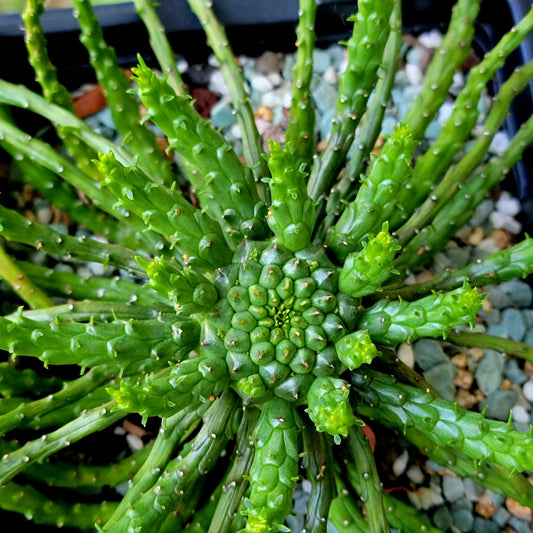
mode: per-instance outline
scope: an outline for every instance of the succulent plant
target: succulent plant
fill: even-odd
[[[424,338],[448,338],[466,346],[489,346],[532,361],[533,348],[468,330],[484,300],[478,288],[533,272],[533,245],[530,239],[456,271],[416,284],[405,284],[406,277],[424,266],[468,220],[487,192],[501,180],[533,139],[533,123],[530,117],[500,156],[483,165],[484,156],[513,99],[533,78],[533,63],[524,64],[502,85],[475,145],[456,162],[478,117],[478,103],[484,87],[533,26],[533,10],[474,67],[446,125],[431,148],[413,162],[415,148],[446,97],[455,72],[468,56],[480,0],[458,0],[443,42],[429,66],[423,88],[410,111],[376,155],[371,158],[398,63],[401,40],[401,6],[398,0],[360,0],[347,50],[347,67],[341,77],[331,133],[324,151],[316,154],[311,88],[316,0],[301,0],[292,106],[284,145],[271,141],[265,155],[239,68],[209,0],[188,0],[204,29],[226,79],[243,137],[244,163],[224,137],[195,111],[150,0],[135,0],[164,76],[149,68],[141,58],[133,71],[134,90],[105,41],[88,0],[74,0],[81,33],[122,140],[119,146],[93,131],[75,115],[69,93],[58,81],[39,22],[43,0],[28,0],[24,15],[29,56],[44,96],[0,80],[0,145],[12,155],[22,177],[87,232],[81,237],[62,233],[0,206],[0,231],[12,253],[0,249],[0,272],[29,307],[0,318],[0,345],[13,359],[0,365],[0,427],[3,458],[0,467],[0,507],[40,523],[112,532],[165,531],[264,533],[286,530],[297,480],[307,478],[312,486],[304,524],[306,532],[325,532],[329,523],[339,531],[437,531],[426,518],[383,490],[368,438],[367,424],[390,427],[449,470],[532,507],[533,489],[522,473],[533,470],[533,436],[445,400],[394,356],[394,346]],[[161,420],[154,444],[106,467],[67,461],[61,452],[73,444],[118,422],[131,412]],[[102,263],[122,277],[86,277],[13,259],[11,243],[22,243],[57,258]],[[68,155],[18,129],[7,105],[25,108],[52,121]],[[130,479],[122,501],[84,503],[87,487],[116,486]],[[162,154],[147,121],[153,121],[166,136],[172,160]],[[71,489],[70,503],[47,496],[44,484]],[[78,379],[63,379],[58,365],[77,365],[82,371]],[[44,366],[40,373],[20,365],[21,357],[38,358]],[[139,100],[147,111],[141,122]]]

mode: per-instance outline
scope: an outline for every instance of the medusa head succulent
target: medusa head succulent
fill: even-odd
[[[494,346],[528,358],[532,352],[526,346],[456,328],[472,324],[484,298],[477,287],[531,273],[533,246],[529,239],[466,267],[419,284],[404,285],[405,278],[431,261],[513,164],[533,137],[533,120],[527,121],[500,156],[480,168],[483,158],[512,101],[533,77],[533,64],[523,65],[502,85],[474,147],[452,166],[478,119],[478,101],[487,82],[533,26],[532,11],[472,70],[447,123],[430,149],[413,163],[415,147],[446,97],[455,72],[467,58],[480,1],[459,0],[441,46],[432,60],[420,95],[376,156],[371,157],[397,66],[401,40],[400,1],[360,0],[347,46],[347,66],[341,77],[331,133],[325,149],[316,155],[311,85],[316,1],[301,0],[292,106],[284,144],[271,141],[265,155],[242,78],[225,34],[207,0],[189,0],[223,69],[243,136],[244,159],[194,108],[150,0],[135,0],[164,75],[157,74],[140,59],[133,71],[134,90],[116,62],[87,0],[74,0],[82,37],[123,141],[119,146],[96,133],[75,115],[68,91],[58,81],[39,22],[43,0],[29,0],[24,15],[29,56],[44,96],[1,80],[0,102],[35,112],[51,120],[70,155],[66,158],[38,138],[30,138],[14,124],[7,105],[0,109],[0,143],[13,157],[24,179],[89,232],[83,238],[58,232],[0,206],[0,233],[7,241],[27,244],[56,257],[101,263],[127,275],[118,278],[90,277],[16,261],[2,251],[2,273],[32,309],[0,318],[0,347],[14,356],[37,357],[48,370],[41,373],[5,362],[0,367],[5,404],[0,419],[4,455],[0,467],[0,507],[23,513],[33,521],[109,532],[186,531],[266,533],[286,530],[297,480],[307,478],[311,485],[304,531],[325,532],[329,522],[340,531],[435,531],[429,521],[383,490],[364,426],[372,420],[399,432],[430,457],[457,473],[529,506],[533,503],[533,489],[521,472],[533,469],[533,437],[440,398],[417,374],[395,359],[393,347],[422,338],[446,338],[470,346]],[[162,421],[156,441],[115,465],[70,464],[53,456],[81,439],[115,424],[130,413]],[[70,504],[49,498],[37,488],[43,482],[82,493],[84,485],[113,486],[132,478],[122,501]],[[142,122],[153,121],[166,136],[173,161],[161,154],[153,133]],[[56,365],[79,365],[83,375],[71,381],[53,377]],[[147,110],[141,122],[138,99]]]

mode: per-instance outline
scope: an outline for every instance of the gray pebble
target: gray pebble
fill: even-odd
[[[315,76],[312,83],[313,87],[312,92],[314,101],[318,111],[322,114],[329,110],[335,109],[337,97],[337,92],[335,88],[319,79],[316,83],[317,78]]]
[[[469,222],[470,227],[476,227],[480,226],[487,220],[489,216],[494,210],[494,201],[490,199],[487,199],[480,203]]]
[[[529,329],[528,332],[527,332],[523,342],[528,345],[531,346],[533,346],[533,329]]]
[[[517,279],[501,283],[499,288],[503,290],[517,307],[530,307],[533,300],[533,292],[530,286],[526,283]]]
[[[478,311],[478,315],[489,325],[494,325],[499,324],[501,320],[500,311],[500,310],[495,308],[491,308],[491,309],[488,313],[482,310]]]
[[[412,504],[418,509],[428,509],[434,506],[438,505],[442,505],[444,501],[441,495],[436,491],[431,488],[427,487],[422,487],[417,490],[408,493],[408,497]]]
[[[454,381],[457,373],[457,369],[455,365],[449,361],[431,367],[423,374],[428,383],[446,400],[453,401],[455,390]]]
[[[509,416],[509,412],[516,403],[518,399],[518,394],[513,390],[495,390],[488,395],[479,405],[481,410],[488,406],[486,413],[486,417],[507,422]]]
[[[420,467],[417,465],[411,465],[406,472],[407,477],[414,483],[418,485],[423,483],[425,478],[424,474]]]
[[[533,309],[522,309],[521,312],[523,320],[527,330],[529,330],[533,328]]]
[[[524,385],[522,389],[524,396],[528,401],[533,403],[533,379],[530,378]]]
[[[465,502],[456,502],[452,507],[450,511],[453,519],[453,524],[459,531],[464,532],[470,531],[472,528],[474,523],[474,519],[472,511],[469,505]]]
[[[425,136],[427,139],[434,140],[438,137],[441,131],[442,127],[438,120],[433,120],[429,125],[427,129],[426,128]]]
[[[519,310],[512,308],[506,309],[502,312],[502,325],[504,326],[509,338],[515,341],[520,341],[524,338],[526,331],[525,323],[521,314]]]
[[[509,520],[508,524],[514,529],[516,533],[531,533],[531,527],[529,523],[525,521],[519,519],[515,517],[513,517]]]
[[[326,49],[330,57],[331,63],[335,69],[339,70],[345,59],[345,54],[346,48],[336,44],[333,44]]]
[[[470,259],[470,252],[468,248],[455,246],[450,246],[445,249],[445,253],[449,259],[453,268],[455,269],[459,269],[465,266],[469,263]]]
[[[334,107],[325,111],[322,116],[319,123],[319,133],[321,139],[328,139],[332,126],[332,120],[335,116],[335,112]]]
[[[510,380],[513,383],[520,385],[524,383],[528,380],[528,376],[522,371],[518,365],[518,361],[513,358],[506,363],[504,371],[504,376]]]
[[[509,337],[509,332],[505,325],[500,322],[501,323],[489,325],[487,329],[487,334],[508,339]]]
[[[493,515],[492,519],[501,527],[503,527],[508,521],[511,516],[511,514],[504,507],[500,507],[497,512]]]
[[[462,480],[466,497],[468,501],[472,502],[476,502],[480,500],[482,496],[486,493],[486,489],[475,481],[469,478],[466,478]]]
[[[211,109],[211,117],[212,123],[215,128],[226,128],[232,125],[236,122],[236,118],[231,105],[230,101],[226,99],[222,99],[214,105]]]
[[[313,71],[318,74],[324,74],[331,64],[331,57],[330,53],[326,50],[320,49],[315,49],[313,52]]]
[[[493,350],[485,349],[483,357],[479,363],[475,372],[475,376],[479,389],[486,395],[494,391],[499,388],[502,382],[502,376],[505,360],[505,356],[502,354]]]
[[[433,521],[434,525],[444,531],[448,530],[453,524],[453,519],[448,508],[445,506],[439,506],[435,511],[433,515]]]
[[[413,348],[414,350],[415,360],[422,370],[427,370],[439,364],[448,363],[449,361],[441,346],[440,342],[429,339],[422,339],[414,343]]]
[[[452,262],[448,256],[445,253],[441,252],[434,257],[432,269],[435,274],[440,274],[452,267]]]
[[[473,530],[477,533],[499,533],[499,526],[494,522],[478,516],[479,517],[475,517]]]
[[[443,476],[442,481],[442,488],[443,494],[446,500],[452,502],[457,500],[465,495],[465,491],[464,487],[463,482],[460,478],[452,476]]]

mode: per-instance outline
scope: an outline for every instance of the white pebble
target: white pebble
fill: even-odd
[[[269,81],[272,85],[273,87],[277,87],[281,84],[282,80],[282,79],[281,75],[277,72],[272,72],[267,75],[267,77]]]
[[[442,44],[443,37],[440,31],[435,29],[428,32],[423,33],[418,37],[418,41],[426,48],[437,48]]]
[[[213,92],[222,96],[229,95],[229,91],[224,79],[223,73],[219,70],[215,70],[212,74],[209,80],[208,88]]]
[[[516,216],[521,210],[521,208],[519,200],[506,191],[504,191],[496,203],[496,207],[499,212],[512,217]]]
[[[214,54],[210,54],[207,61],[209,65],[216,68],[220,67],[220,63],[219,62]]]
[[[402,343],[399,347],[397,353],[397,358],[401,361],[407,366],[412,369],[414,368],[415,362],[414,354],[413,349],[411,345],[406,343]]]
[[[506,132],[500,131],[495,134],[495,135],[490,145],[489,151],[499,156],[508,147],[509,143],[509,137]]]
[[[442,125],[444,125],[448,120],[451,115],[454,108],[454,105],[450,102],[445,102],[441,107],[439,111],[438,122]]]
[[[407,466],[409,459],[409,455],[406,449],[399,457],[397,457],[392,466],[393,473],[398,477],[403,474]]]
[[[189,66],[188,62],[183,58],[179,58],[177,62],[177,68],[178,72],[182,74],[188,70]]]
[[[334,85],[338,82],[338,77],[336,71],[334,67],[331,67],[327,68],[323,75],[323,80],[327,83]]]
[[[416,484],[420,484],[424,482],[425,476],[424,478],[424,474],[421,469],[418,465],[413,465],[411,466],[410,466],[406,473],[406,474],[411,481]]]
[[[272,92],[267,92],[262,95],[261,101],[262,105],[266,106],[274,110],[276,107],[282,107],[283,103],[283,99],[279,95]]]
[[[422,81],[423,77],[422,71],[418,65],[413,63],[408,63],[405,67],[405,71],[408,81],[413,85],[420,85]]]
[[[273,85],[272,84],[267,77],[259,74],[254,74],[250,81],[252,88],[257,91],[263,93],[267,92],[273,89]]]
[[[241,129],[239,124],[235,124],[231,127],[230,131],[231,135],[235,138],[239,139],[243,136],[242,135]]]
[[[527,423],[529,423],[530,419],[528,411],[522,406],[520,405],[515,405],[512,409],[513,420],[516,422]]]
[[[521,230],[521,224],[512,217],[499,211],[495,211],[491,213],[489,218],[495,229],[503,229],[508,231],[513,234],[518,234]]]
[[[301,485],[303,492],[310,494],[312,489],[312,486],[310,481],[306,479],[303,480]]]
[[[522,389],[524,396],[528,401],[533,403],[533,379],[531,379],[524,384]]]
[[[465,78],[463,73],[461,72],[456,72],[453,76],[453,83],[452,85],[457,88],[462,88],[465,84]]]
[[[137,451],[141,450],[144,446],[142,439],[138,436],[130,433],[126,436],[126,440],[129,446],[132,451]]]

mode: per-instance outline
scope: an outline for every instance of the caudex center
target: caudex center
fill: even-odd
[[[356,312],[355,301],[338,291],[338,272],[327,259],[324,251],[309,251],[296,256],[274,245],[251,258],[240,259],[219,272],[219,290],[223,295],[221,304],[232,324],[223,335],[228,373],[233,387],[247,402],[262,400],[273,395],[293,402],[304,403],[310,388],[317,378],[337,375],[341,369],[335,344],[348,333],[348,323]]]

